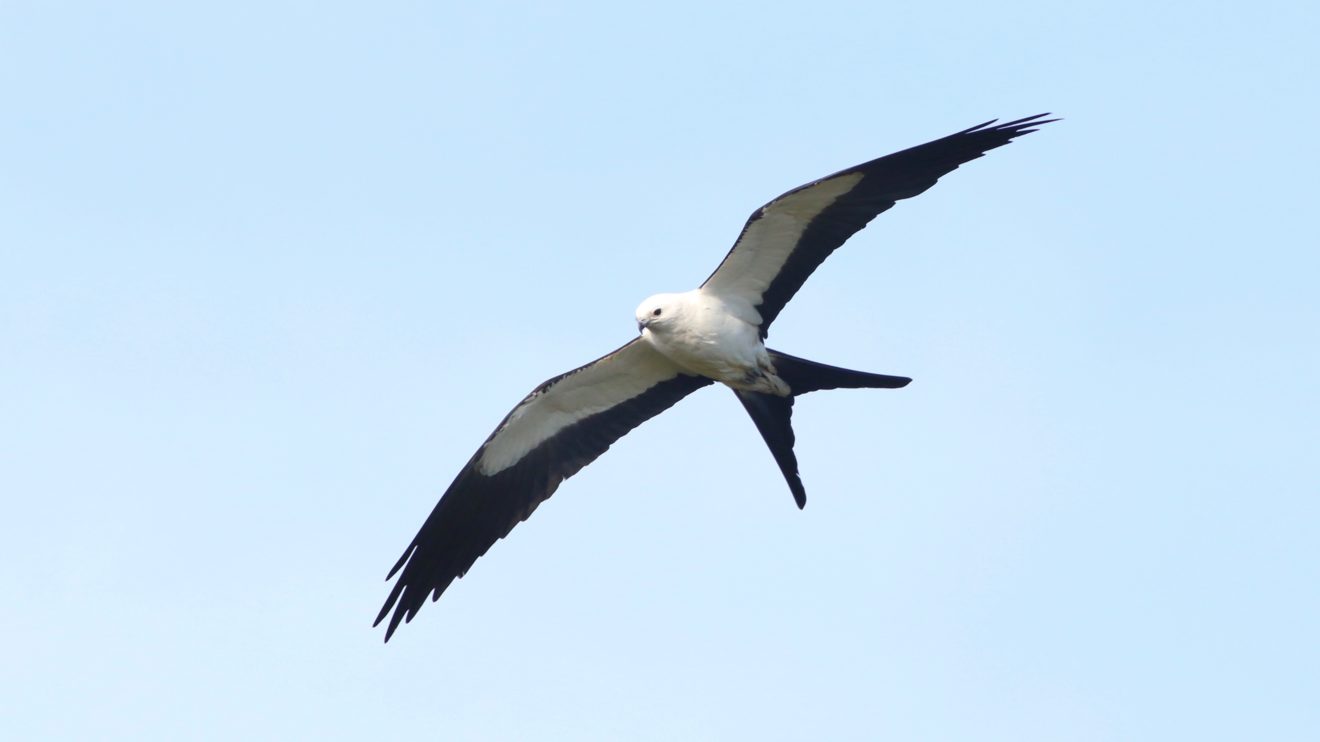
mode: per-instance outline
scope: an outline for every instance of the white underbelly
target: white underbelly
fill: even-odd
[[[661,308],[652,309],[646,301],[638,311],[638,322],[645,328],[641,337],[671,361],[688,372],[718,381],[736,389],[771,393],[783,396],[790,394],[789,388],[776,374],[759,332],[760,314],[752,307],[729,301],[697,289],[683,294],[658,295],[659,301],[668,303],[670,314],[651,323],[648,316],[661,317]]]
[[[660,352],[685,370],[737,387],[745,386],[748,379],[756,376],[769,367],[768,355],[761,341],[756,327],[731,316],[705,315],[702,322],[696,322],[661,336],[648,331],[645,336]]]

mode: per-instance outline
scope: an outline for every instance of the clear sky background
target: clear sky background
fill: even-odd
[[[0,498],[0,734],[8,739],[891,740],[1314,740],[1320,737],[1320,233],[1316,223],[1320,10],[1309,2],[666,3],[638,10],[615,3],[91,3],[0,1]],[[827,363],[915,377],[907,390],[815,393],[797,404],[798,453],[810,501],[800,513],[754,428],[728,391],[705,389],[627,437],[560,491],[386,646],[370,624],[388,589],[383,577],[447,484],[505,412],[536,384],[632,338],[634,306],[653,291],[690,289],[711,272],[754,207],[803,181],[985,121],[1048,111],[1066,118],[972,163],[880,218],[826,262],[775,324],[773,346]]]

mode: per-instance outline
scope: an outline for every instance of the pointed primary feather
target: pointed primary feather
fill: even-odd
[[[429,597],[436,600],[455,578],[461,577],[490,546],[533,512],[567,478],[595,459],[629,431],[711,381],[684,373],[647,344],[638,339],[585,366],[542,383],[505,417],[451,484],[386,579],[403,570],[374,623],[378,624],[392,611],[385,638],[387,642],[402,620],[409,622]]]
[[[744,299],[760,311],[762,338],[766,336],[770,324],[811,274],[839,246],[897,201],[919,195],[955,168],[1048,122],[1042,114],[996,125],[993,121],[838,172],[787,192],[758,209],[748,220],[735,244],[702,288],[717,294]]]

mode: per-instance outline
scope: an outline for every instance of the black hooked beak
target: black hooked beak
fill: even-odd
[[[637,323],[638,332],[641,333],[646,329],[646,325],[644,321],[639,320]]]

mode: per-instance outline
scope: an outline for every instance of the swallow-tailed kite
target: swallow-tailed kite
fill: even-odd
[[[401,621],[410,621],[429,596],[435,600],[499,539],[526,518],[568,478],[598,457],[626,433],[700,388],[717,381],[732,389],[764,438],[799,507],[806,499],[793,450],[792,409],[795,396],[827,388],[903,388],[911,379],[835,368],[769,349],[763,344],[770,324],[816,268],[839,246],[897,201],[919,195],[956,168],[1050,121],[1043,114],[1001,124],[992,121],[836,173],[787,192],[753,212],[726,258],[699,288],[683,293],[658,294],[645,300],[635,311],[639,337],[593,362],[540,384],[504,418],[458,474],[386,578],[401,572],[376,620],[377,626],[392,610],[385,637],[387,642]]]

